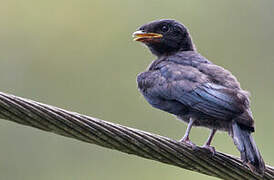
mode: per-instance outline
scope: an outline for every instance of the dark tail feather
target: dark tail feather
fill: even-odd
[[[238,123],[234,122],[232,124],[232,135],[234,143],[237,147],[237,148],[240,152],[241,156],[241,158],[246,165],[248,165],[251,170],[256,172],[260,174],[263,174],[265,169],[265,164],[256,145],[254,140],[252,136],[251,135],[251,131],[240,126]]]

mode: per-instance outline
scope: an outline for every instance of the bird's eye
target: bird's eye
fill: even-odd
[[[164,24],[161,28],[162,33],[163,32],[167,32],[169,29],[169,27],[165,25]]]

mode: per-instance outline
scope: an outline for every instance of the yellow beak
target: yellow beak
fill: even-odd
[[[149,33],[141,31],[138,31],[134,32],[132,36],[134,37],[134,41],[146,42],[149,41],[156,39],[162,38],[163,36],[162,34],[154,33]]]

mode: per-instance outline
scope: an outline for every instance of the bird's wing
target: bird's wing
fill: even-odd
[[[196,87],[192,91],[186,92],[182,91],[182,87],[177,83],[172,88],[173,94],[176,100],[182,103],[199,112],[201,112],[215,118],[222,119],[231,119],[231,118],[241,114],[243,111],[242,105],[239,100],[236,94],[224,87],[210,83],[201,84]]]
[[[165,66],[160,69],[160,75],[159,79],[161,79],[163,85],[156,85],[159,87],[156,88],[158,92],[164,98],[175,100],[190,108],[194,110],[208,115],[215,118],[222,119],[231,119],[231,118],[241,114],[244,110],[244,104],[243,99],[239,98],[238,91],[219,85],[213,83],[208,80],[206,75],[201,72],[195,68],[187,66],[182,66],[174,64],[169,65]]]

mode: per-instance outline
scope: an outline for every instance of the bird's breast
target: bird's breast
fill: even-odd
[[[153,76],[153,71],[145,71],[147,72],[143,72],[138,75],[137,78],[138,89],[142,92],[146,92],[147,90],[148,89],[152,87],[153,87],[154,82],[155,78],[154,74]]]
[[[170,100],[172,99],[166,98],[170,95],[167,93],[163,93],[166,89],[168,85],[167,83],[163,83],[165,82],[164,78],[159,75],[161,73],[160,72],[156,70],[154,71],[148,71],[141,73],[137,76],[137,81],[138,87],[140,91],[149,104],[156,108],[170,113],[176,115],[180,116],[187,113],[188,111],[187,107],[180,103],[175,100]]]

